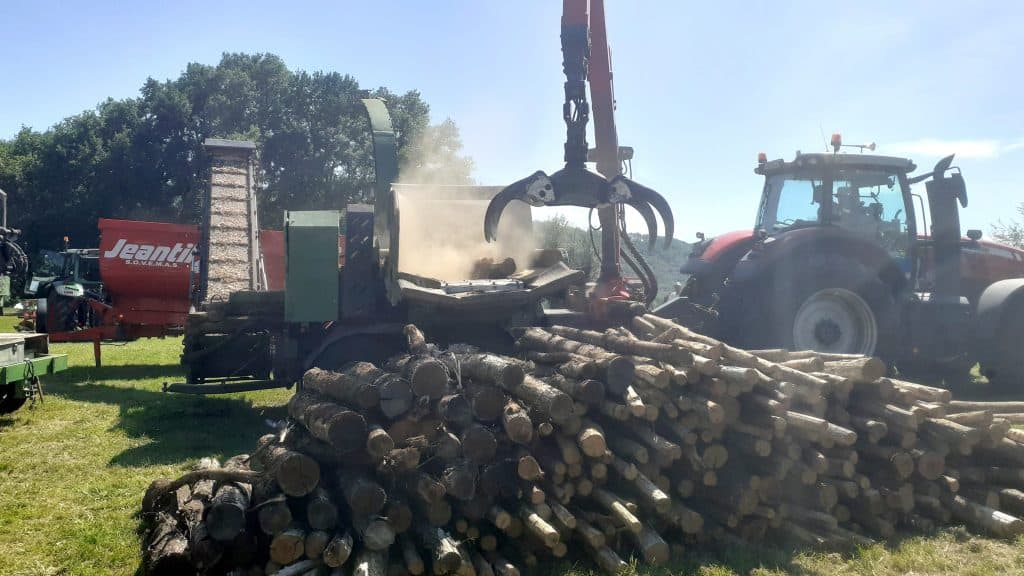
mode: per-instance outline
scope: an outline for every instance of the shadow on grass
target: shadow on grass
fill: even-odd
[[[164,393],[158,389],[160,378],[181,376],[181,368],[171,365],[124,365],[103,367],[75,367],[50,378],[46,385],[47,393],[75,401],[118,406],[119,415],[111,430],[121,430],[130,438],[149,441],[116,454],[108,464],[115,466],[142,466],[183,463],[204,456],[228,457],[253,450],[257,437],[271,430],[266,420],[279,420],[285,417],[285,407],[254,407],[248,399],[234,397],[200,397]],[[116,379],[120,385],[108,384]]]
[[[51,379],[75,383],[118,380],[141,380],[165,378],[181,378],[183,374],[182,368],[176,365],[162,364],[144,364],[138,365],[86,366],[71,366]]]

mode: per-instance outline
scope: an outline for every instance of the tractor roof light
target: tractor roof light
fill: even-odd
[[[759,152],[757,158],[758,164],[761,165],[765,165],[767,162],[767,156],[765,152]]]
[[[831,141],[830,143],[834,151],[834,153],[838,153],[839,150],[842,145],[842,138],[840,133],[833,133],[831,137]]]

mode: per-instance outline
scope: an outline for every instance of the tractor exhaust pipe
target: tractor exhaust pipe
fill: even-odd
[[[935,273],[935,284],[932,296],[942,299],[958,300],[961,294],[961,272],[960,268],[961,236],[958,202],[962,208],[967,206],[967,198],[964,180],[958,170],[946,176],[953,158],[952,155],[939,161],[932,174],[932,180],[926,181],[926,187],[932,219],[930,235],[933,249],[933,262]]]

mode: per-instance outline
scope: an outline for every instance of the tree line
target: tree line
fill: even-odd
[[[369,126],[358,99],[372,96],[385,100],[394,122],[402,166],[424,177],[441,169],[451,183],[469,183],[473,160],[462,154],[458,128],[450,119],[431,126],[429,106],[416,90],[397,95],[385,87],[364,90],[354,77],[336,72],[292,71],[277,55],[227,53],[216,66],[190,62],[177,79],[158,81],[149,77],[136,98],[108,99],[92,109],[66,118],[44,132],[25,127],[10,139],[0,140],[0,187],[9,193],[9,225],[23,229],[22,243],[31,254],[41,248],[58,248],[66,235],[78,247],[91,247],[98,243],[97,218],[104,217],[188,223],[198,223],[202,198],[208,188],[209,158],[201,143],[209,137],[255,140],[258,145],[261,176],[259,195],[262,224],[279,227],[284,210],[340,208],[349,202],[372,202],[373,165]]]

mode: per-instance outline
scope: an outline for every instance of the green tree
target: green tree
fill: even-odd
[[[1000,221],[993,225],[993,234],[996,239],[1016,247],[1024,248],[1024,203],[1020,203],[1017,207],[1017,211],[1022,220],[1010,220],[1008,224]]]
[[[392,115],[403,165],[441,169],[451,183],[469,183],[473,162],[462,154],[458,128],[449,120],[430,126],[429,107],[416,90],[397,95],[386,88],[363,89],[353,77],[335,72],[290,71],[278,56],[270,54],[224,54],[217,66],[190,62],[176,80],[147,79],[136,98],[104,101],[94,109],[67,118],[42,133],[25,127],[10,140],[0,140],[0,186],[10,194],[10,225],[22,228],[30,254],[40,247],[58,247],[64,234],[77,246],[96,245],[98,217],[197,222],[207,186],[209,159],[201,143],[208,137],[254,139],[258,144],[262,179],[259,194],[262,222],[269,227],[280,225],[283,209],[339,208],[352,201],[372,201],[373,162],[367,122],[359,100],[369,96],[385,99]]]

